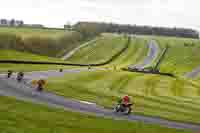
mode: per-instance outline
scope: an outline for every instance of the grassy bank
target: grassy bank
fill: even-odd
[[[98,41],[93,44],[87,45],[87,46],[82,48],[79,50],[73,55],[67,61],[74,63],[90,64],[101,63],[102,63],[108,60],[114,55],[116,54],[124,48],[126,44],[127,40],[127,39],[123,37],[118,35],[108,34],[104,34]]]
[[[39,71],[55,70],[59,70],[60,68],[67,69],[76,68],[78,67],[70,66],[54,65],[39,65],[23,64],[17,64],[3,63],[5,64],[0,64],[0,73],[4,73],[8,71],[9,70],[11,70],[15,72],[23,71],[24,72]]]
[[[83,72],[79,74],[68,74],[62,78],[53,79],[49,79],[48,84],[46,87],[49,91],[55,92],[56,94],[72,98],[94,102],[101,105],[111,108],[116,102],[120,97],[126,94],[130,95],[134,99],[135,105],[134,109],[135,113],[160,117],[169,119],[174,120],[178,120],[182,121],[199,123],[200,110],[199,106],[200,100],[199,98],[197,98],[200,94],[199,86],[190,82],[186,81],[182,79],[175,79],[173,78],[155,75],[146,75],[142,74],[125,72],[103,71],[98,71],[96,72]]]
[[[133,123],[125,121],[116,121],[108,119],[98,118],[92,116],[79,114],[80,113],[75,113],[64,111],[61,109],[55,109],[44,107],[46,106],[32,104],[24,102],[16,101],[15,99],[11,98],[4,97],[0,97],[0,131],[6,133],[28,133],[26,132],[33,133],[64,133],[68,132],[72,133],[102,133],[102,132],[106,133],[119,132],[134,133],[138,132],[143,133],[161,133],[159,132],[166,133],[192,133],[192,132],[167,128],[156,125],[146,125],[142,123],[138,123],[134,122]]]
[[[170,46],[168,51],[160,66],[160,70],[163,72],[168,72],[173,73],[177,75],[181,75],[181,76],[188,72],[192,71],[192,69],[193,69],[200,65],[199,61],[200,59],[200,52],[199,54],[200,48],[200,42],[199,40],[182,38],[176,38],[160,37],[156,37],[156,39],[160,45],[160,46],[164,46],[168,45]]]
[[[56,38],[57,37],[61,36],[67,32],[63,29],[63,30],[52,29],[36,28],[16,27],[0,27],[0,33],[10,33],[18,35],[22,37],[23,38],[25,38],[33,36],[48,37]]]
[[[62,59],[45,56],[42,56],[26,52],[21,52],[13,50],[0,50],[0,60],[13,60],[28,61],[45,61],[60,62],[65,62],[61,60]]]
[[[136,64],[142,62],[143,62],[143,60],[146,56],[148,52],[148,43],[149,39],[141,38],[132,38],[130,43],[128,49],[125,50],[127,51],[125,51],[117,58],[112,62],[107,66],[116,66],[117,68],[128,67],[129,65]]]
[[[55,57],[60,57],[64,54],[83,43],[84,42],[91,38],[88,38],[85,37],[78,32],[72,32],[63,30],[49,29],[26,28],[18,27],[19,28],[13,27],[0,27],[0,49],[7,49],[12,50],[23,51],[35,54],[48,56]]]
[[[12,50],[0,50],[0,60],[10,60],[27,61],[34,61],[57,62],[65,62],[58,58],[55,58],[46,56],[42,56],[33,54],[26,52],[20,52]],[[55,70],[61,68],[74,68],[71,66],[53,65],[40,65],[22,64],[14,64],[2,63],[4,64],[0,64],[0,73],[7,72],[8,70],[12,70],[17,72],[20,71],[34,71],[51,70]]]

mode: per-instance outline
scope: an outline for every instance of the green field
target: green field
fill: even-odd
[[[27,61],[37,61],[54,62],[65,62],[58,58],[54,58],[46,56],[42,56],[29,53],[25,52],[20,52],[12,50],[0,50],[0,60],[10,60]],[[9,70],[18,71],[34,71],[49,70],[53,70],[61,68],[74,68],[71,66],[53,65],[40,65],[22,64],[14,64],[2,63],[4,64],[0,64],[0,73],[5,72],[7,72]]]
[[[51,37],[55,38],[63,35],[66,33],[68,33],[63,29],[64,30],[50,29],[34,28],[13,27],[0,27],[0,33],[9,33],[16,34],[23,37],[24,38],[34,36],[47,37]]]
[[[160,71],[163,72],[168,72],[173,73],[177,75],[183,76],[186,73],[192,71],[192,70],[200,65],[199,61],[200,59],[200,41],[195,39],[178,38],[166,37],[156,37],[155,39],[157,40],[160,45],[160,46],[164,46],[168,45],[170,46],[168,51],[160,66]]]
[[[148,52],[148,48],[147,46],[149,39],[141,38],[132,38],[130,43],[128,49],[125,50],[127,51],[125,51],[117,58],[112,62],[107,65],[110,66],[116,66],[117,68],[128,67],[128,66],[133,64],[137,64],[141,62],[143,62],[143,60],[146,56]]]
[[[0,64],[0,73],[4,73],[8,71],[9,70],[11,70],[15,72],[23,71],[24,72],[39,71],[55,70],[59,70],[60,68],[65,69],[69,69],[76,68],[78,67],[71,66],[55,65],[40,65],[24,64],[18,64],[2,63],[4,64]]]
[[[72,98],[93,102],[110,108],[116,103],[117,99],[126,94],[131,95],[135,103],[134,112],[140,114],[155,116],[173,120],[176,120],[190,122],[199,123],[200,119],[200,110],[199,105],[200,101],[199,97],[200,93],[199,85],[193,83],[182,79],[177,79],[156,75],[148,75],[136,73],[132,73],[120,71],[116,72],[112,71],[99,71],[95,72],[83,72],[79,74],[68,74],[62,78],[54,78],[48,80],[47,90],[51,91],[59,95]]]
[[[96,44],[93,45],[98,46],[94,48],[96,49],[95,53],[99,53],[99,56],[97,58],[93,55],[90,55],[89,60],[92,60],[92,62],[96,62],[105,61],[111,58],[112,55],[115,54],[123,48],[127,40],[121,36],[108,34],[103,34],[103,37],[99,37],[98,40],[101,40]],[[41,61],[60,62],[65,62],[60,59],[61,58],[56,58],[45,56],[43,56],[39,54],[34,54],[28,51],[33,51],[31,50],[23,50],[23,52],[19,50],[15,50],[15,48],[12,49],[12,45],[11,44],[11,48],[5,49],[4,48],[0,49],[0,60],[14,60],[33,61]],[[64,66],[48,65],[23,65],[23,64],[15,66],[17,65],[13,64],[1,64],[0,68],[0,72],[6,71],[9,69],[16,71],[30,71],[41,70],[56,69]],[[76,54],[77,56],[74,57],[72,57],[73,61],[68,61],[66,62],[73,63],[89,63],[85,60],[82,61],[82,60],[80,57],[83,55]],[[48,45],[46,45],[44,47],[40,45],[36,46],[38,45],[32,47],[38,48],[37,52],[38,51],[43,51],[44,53],[44,50],[40,50],[43,49]],[[103,51],[105,51],[103,46],[104,46],[109,49],[107,49],[107,55],[101,54]],[[139,45],[135,47],[135,46],[131,45],[132,49],[129,50],[133,51],[133,46],[135,49],[139,49]],[[73,60],[78,56],[79,57],[80,58],[76,60],[79,60],[83,62],[77,62]],[[133,58],[133,60],[139,60],[139,58],[135,55],[136,57]],[[142,48],[145,47],[144,44],[141,44]],[[65,49],[62,49],[61,53],[64,50],[66,53]],[[48,49],[47,48],[46,52],[49,53]],[[69,67],[64,67],[67,68],[71,68]],[[17,44],[16,48],[18,46]],[[41,49],[39,47],[41,46]],[[142,51],[142,50],[143,49],[139,50]],[[142,43],[144,42],[139,42]],[[112,52],[109,51],[111,50]],[[85,52],[80,52],[83,53]],[[92,57],[94,56],[95,58]],[[0,44],[1,46],[1,42]],[[119,42],[119,46],[118,44]]]
[[[119,69],[115,70],[111,70],[90,72],[70,73],[63,77],[59,78],[50,78],[45,88],[49,91],[65,97],[93,102],[111,109],[119,98],[127,94],[131,96],[134,102],[134,113],[150,116],[154,116],[172,120],[196,123],[200,124],[200,97],[200,84],[197,82],[179,78],[174,78],[157,75],[125,72]],[[62,110],[50,109],[49,108],[16,101],[10,98],[0,97],[0,131],[5,131],[5,133],[16,133],[31,132],[35,133],[64,132],[123,132],[130,132],[155,133],[159,132],[166,133],[184,132],[152,125],[145,125],[141,123],[132,123],[121,121],[115,121],[107,119],[102,119],[76,113],[66,112]],[[46,61],[63,62],[60,58],[63,54],[82,44],[86,40],[82,40],[80,34],[75,32],[67,33],[63,30],[36,29],[22,28],[12,28],[0,27],[0,60],[17,60]],[[161,49],[160,53],[168,44],[170,47],[159,67],[160,71],[172,73],[176,75],[181,76],[200,65],[200,44],[199,40],[168,37],[140,36],[138,37],[133,37],[127,48],[123,53],[110,63],[104,66],[110,68],[115,67],[119,68],[126,67],[130,65],[142,62],[146,56],[148,51],[147,44],[150,39],[155,39],[158,43]],[[95,43],[82,48],[78,51],[70,58],[65,62],[87,64],[104,63],[124,48],[128,39],[120,35],[112,34],[102,34]],[[0,64],[0,73],[10,70],[19,71],[33,71],[66,68],[73,68],[69,66],[46,65]],[[150,66],[155,66],[156,58]]]
[[[167,128],[156,125],[146,125],[142,123],[131,122],[123,121],[116,121],[109,119],[104,119],[82,114],[65,111],[61,109],[54,109],[41,105],[32,104],[25,102],[16,101],[15,99],[11,98],[4,97],[0,97],[0,131],[3,133],[69,133],[67,132],[74,133],[106,133],[119,132],[134,133],[138,132],[143,133],[161,133],[159,132],[166,133],[191,133],[193,132]]]
[[[13,50],[0,50],[0,60],[12,60],[27,61],[44,61],[59,62],[65,62],[61,60],[62,59],[50,57],[46,56],[42,56],[34,54],[33,54],[26,52],[20,52]]]
[[[110,34],[103,34],[101,38],[96,42],[93,44],[87,45],[87,46],[82,48],[73,55],[67,61],[74,63],[90,64],[93,63],[93,64],[98,63],[103,63],[109,60],[112,56],[116,54],[124,48],[126,44],[127,40],[127,39],[121,36]]]
[[[84,38],[81,33],[77,32],[67,31],[63,30],[49,29],[26,28],[20,27],[0,27],[0,49],[14,50],[32,53],[35,54],[48,56],[53,57],[61,57],[66,53],[70,51],[84,42],[87,41],[93,38]]]

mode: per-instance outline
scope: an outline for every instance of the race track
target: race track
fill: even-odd
[[[200,131],[200,125],[191,124],[172,121],[166,120],[159,118],[143,116],[134,114],[127,116],[120,115],[113,112],[112,109],[105,109],[104,107],[96,105],[95,103],[90,103],[86,101],[81,101],[70,99],[65,98],[61,96],[59,96],[49,92],[42,92],[40,93],[35,91],[35,88],[31,86],[30,81],[34,79],[40,79],[38,78],[46,79],[50,77],[60,77],[68,73],[77,73],[83,71],[88,71],[88,67],[87,68],[76,68],[72,69],[65,70],[62,72],[57,71],[59,70],[46,71],[34,72],[26,73],[25,78],[25,79],[22,83],[18,83],[15,79],[16,78],[6,79],[4,74],[0,75],[0,95],[4,96],[8,96],[15,97],[20,100],[31,102],[38,104],[43,104],[51,107],[62,108],[66,110],[78,112],[96,116],[98,117],[111,118],[117,120],[139,121],[142,122],[149,124],[157,124],[168,127],[172,128],[183,129],[190,129],[196,131]],[[134,65],[132,65],[132,67],[136,67],[145,68],[143,67],[149,64],[156,58],[158,54],[159,48],[156,42],[152,40],[149,44],[149,50],[148,55],[142,64]],[[93,71],[100,70],[104,71],[106,69],[97,68],[93,68],[89,70],[89,71]]]
[[[141,64],[131,65],[128,67],[131,69],[137,68],[142,69],[144,69],[145,66],[151,64],[158,55],[160,50],[159,46],[155,40],[151,40],[148,45],[149,50],[148,51],[148,55],[147,56]]]
[[[197,125],[185,123],[171,121],[158,118],[142,116],[133,114],[128,116],[124,116],[114,113],[112,110],[106,109],[102,107],[95,104],[91,104],[84,102],[65,98],[48,92],[44,92],[40,93],[35,91],[36,90],[28,85],[30,84],[19,83],[13,79],[9,79],[9,80],[6,79],[1,77],[0,82],[1,86],[0,87],[0,95],[5,96],[13,96],[20,100],[29,101],[38,104],[43,104],[47,105],[51,107],[56,107],[56,108],[60,107],[70,111],[72,111],[89,114],[90,115],[99,116],[97,117],[111,118],[117,120],[139,121],[149,124],[157,124],[168,127],[172,128],[183,129],[190,129],[196,131],[200,131],[200,125]]]

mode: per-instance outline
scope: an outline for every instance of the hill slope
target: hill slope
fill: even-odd
[[[83,47],[73,54],[67,61],[74,63],[89,64],[96,64],[105,62],[111,58],[113,56],[123,49],[126,45],[127,41],[127,39],[123,37],[118,35],[108,34],[103,34],[101,38],[97,41],[91,44],[84,47]]]
[[[134,111],[141,114],[157,116],[169,119],[176,120],[199,123],[199,115],[200,109],[197,105],[200,103],[200,99],[195,97],[200,95],[199,86],[190,82],[184,81],[186,80],[176,79],[155,75],[147,75],[132,73],[124,72],[99,71],[95,72],[85,72],[73,74],[68,74],[64,77],[55,79],[55,78],[50,79],[47,86],[48,90],[60,95],[72,98],[94,102],[101,105],[108,107],[112,107],[119,97],[127,94],[132,96],[135,104]]]
[[[192,71],[192,70],[200,65],[199,61],[200,59],[200,41],[198,40],[192,39],[174,38],[160,37],[156,37],[156,39],[162,47],[163,46],[169,45],[169,49],[166,54],[166,55],[162,61],[160,66],[160,70],[163,72],[168,72],[183,76],[186,73]]]
[[[4,27],[0,27],[0,49],[6,49],[29,52],[35,54],[43,55],[47,56],[56,57],[60,57],[67,52],[78,46],[89,38],[85,38],[78,32],[72,32],[63,30],[47,29],[26,28]]]

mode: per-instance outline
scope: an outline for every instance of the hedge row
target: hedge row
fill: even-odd
[[[81,42],[87,40],[78,32],[73,32],[65,34],[64,34],[61,36],[56,38],[46,37],[35,36],[29,37],[22,39],[22,37],[18,35],[10,33],[0,33],[0,49],[10,49],[19,51],[23,51],[30,52],[35,54],[44,55],[52,57],[60,56],[65,52],[69,51],[77,46],[81,44]]]

